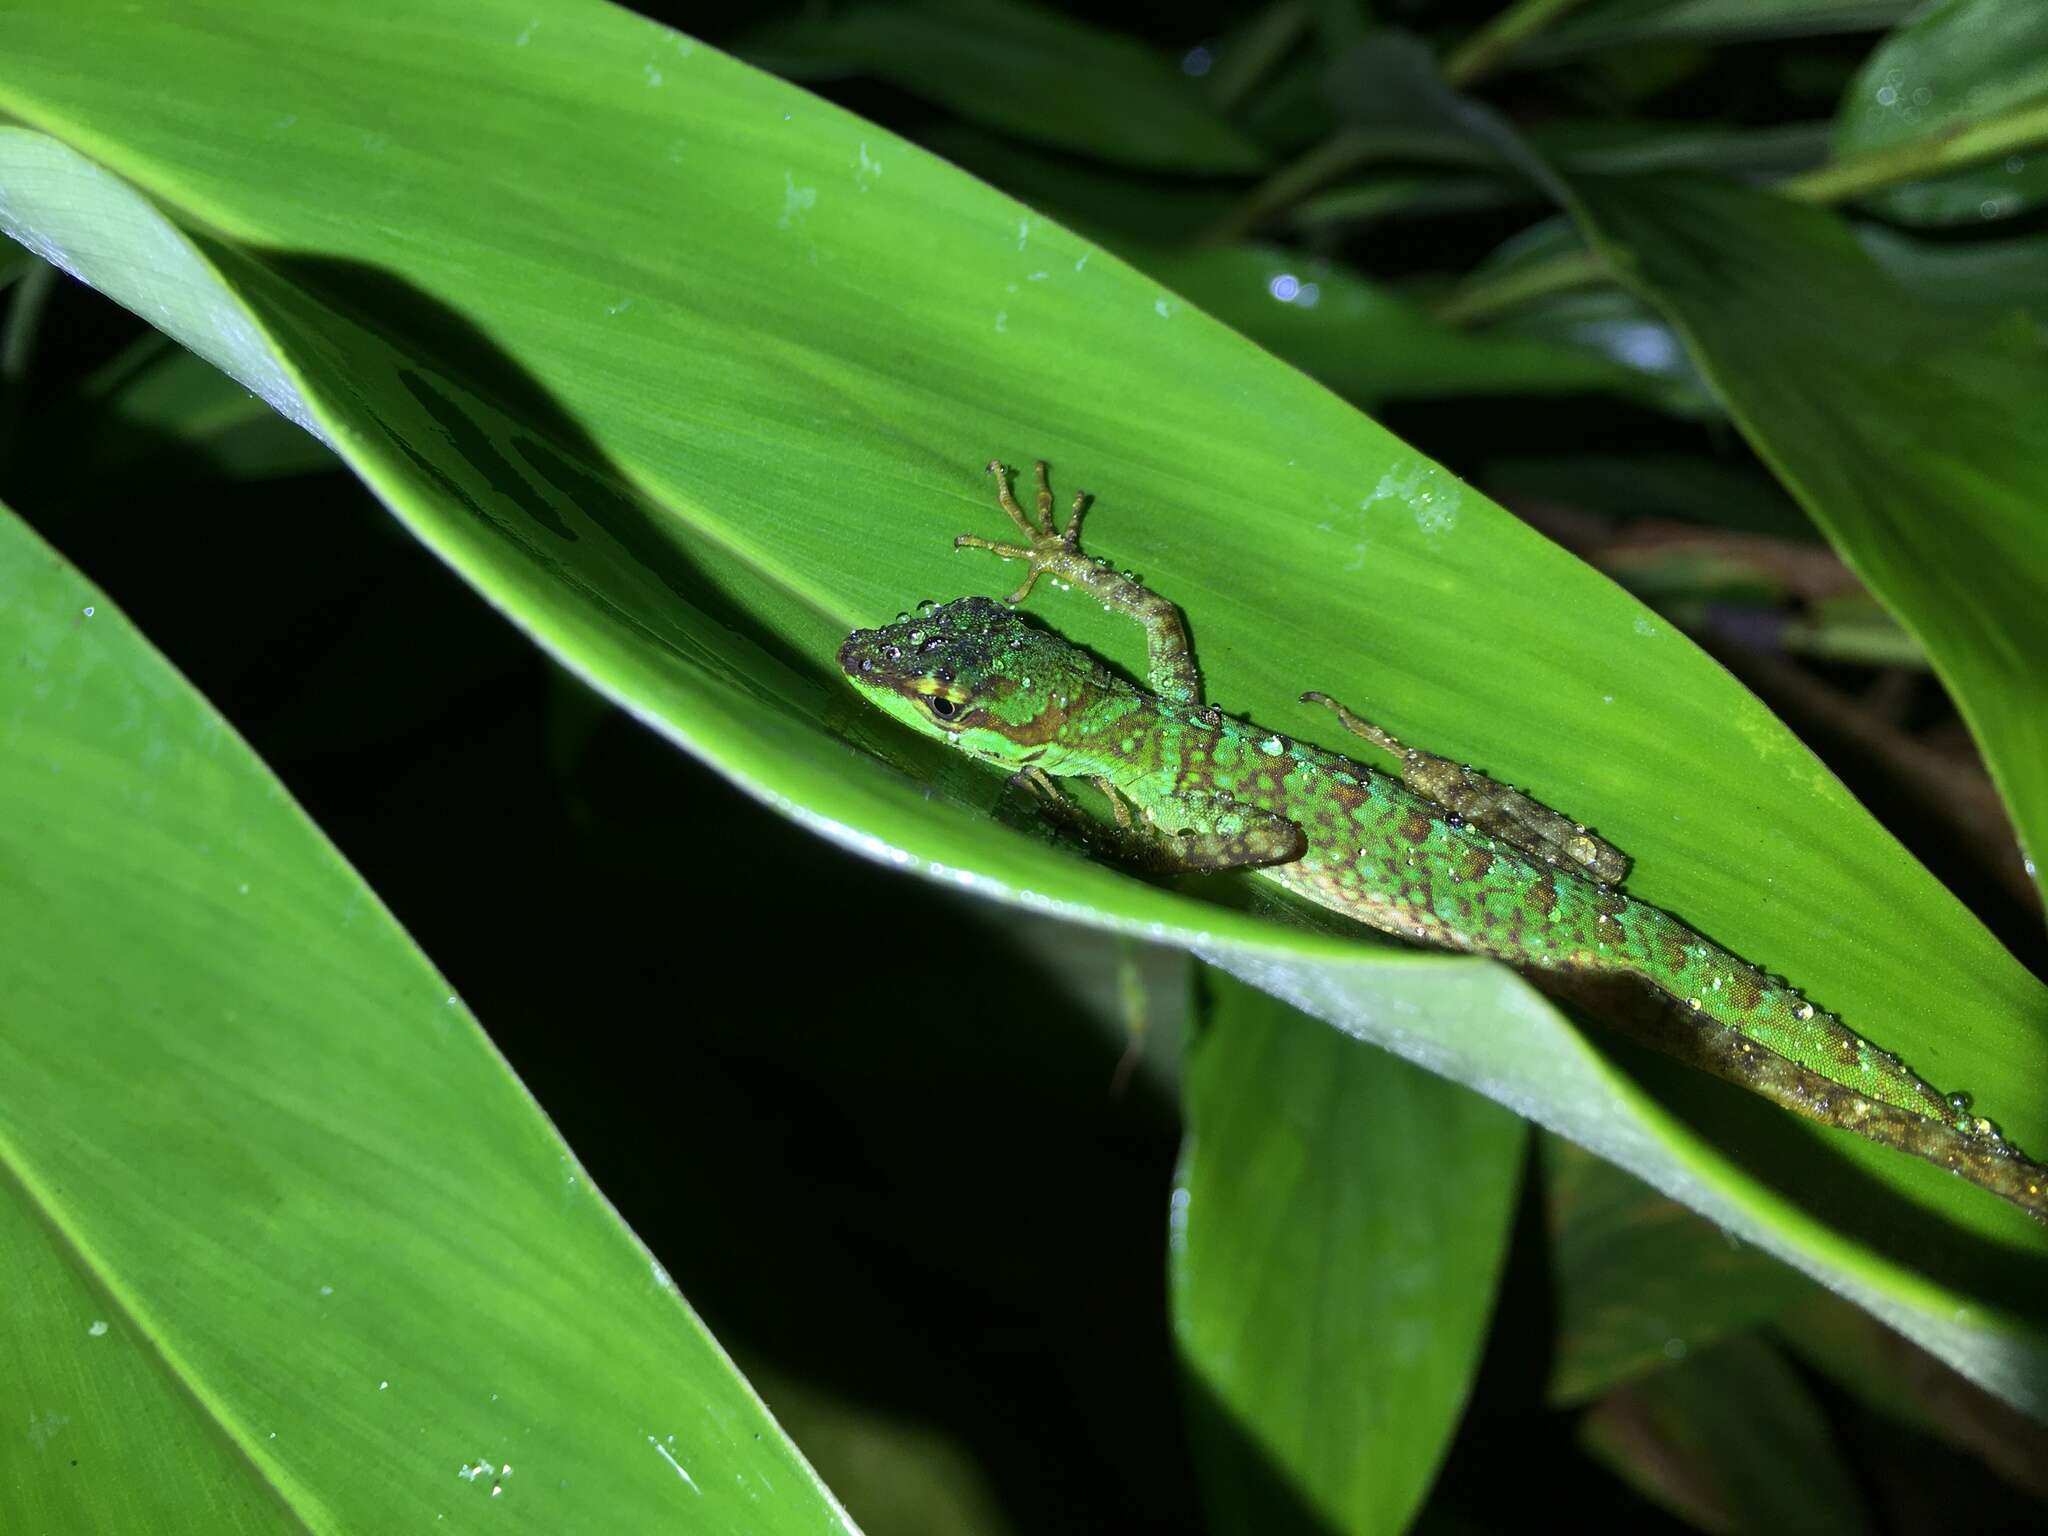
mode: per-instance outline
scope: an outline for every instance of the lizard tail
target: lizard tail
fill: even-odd
[[[1974,1115],[1967,1094],[1944,1095],[1892,1054],[1863,1039],[1779,978],[1768,976],[1660,909],[1629,900],[1614,917],[1626,969],[1669,999],[1672,1006],[1726,1028],[1684,1030],[1653,1043],[1804,1116],[1867,1137],[1943,1166],[2048,1221],[2048,1169],[2018,1153],[1991,1121]]]

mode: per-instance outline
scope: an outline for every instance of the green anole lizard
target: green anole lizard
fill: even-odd
[[[1006,467],[992,462],[1000,504],[1022,538],[1014,545],[963,534],[954,543],[1026,563],[1027,577],[1005,604],[970,596],[846,639],[839,665],[864,697],[899,720],[1005,769],[1053,815],[1113,858],[1160,872],[1247,869],[1320,906],[1392,935],[1503,960],[1561,994],[1619,1001],[1607,982],[1624,982],[1633,1029],[1654,1045],[1808,1117],[1930,1160],[2048,1220],[2048,1169],[2024,1157],[1960,1095],[1945,1097],[1893,1056],[1669,913],[1622,893],[1627,858],[1568,819],[1486,776],[1403,744],[1320,693],[1303,694],[1400,762],[1398,776],[1253,726],[1206,705],[1180,612],[1171,602],[1081,550],[1079,532],[1088,497],[1078,494],[1062,529],[1041,460],[1034,516],[1017,503]],[[1075,586],[1144,627],[1149,685],[1143,689],[1110,672],[1086,652],[1014,614],[1042,574]],[[1069,798],[1059,781],[1085,779],[1107,800],[1115,825],[1101,822]]]

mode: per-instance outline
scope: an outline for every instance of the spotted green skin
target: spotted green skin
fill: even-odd
[[[1027,540],[1021,547],[961,539],[1057,576],[1146,625],[1152,685],[1144,689],[1104,668],[1087,653],[989,598],[967,597],[847,638],[840,666],[865,698],[906,725],[1035,782],[1088,780],[1120,802],[1130,826],[1096,837],[1118,853],[1165,868],[1239,868],[1375,929],[1446,949],[1488,955],[1533,972],[1633,978],[1667,998],[1680,1019],[1712,1022],[1704,1065],[1805,1114],[1936,1161],[2048,1218],[2048,1172],[2015,1153],[1960,1095],[1953,1101],[1781,982],[1708,940],[1672,914],[1445,810],[1391,775],[1322,748],[1288,739],[1205,707],[1177,609],[1079,551],[1080,498],[1066,532],[1054,528],[1041,465],[1038,520],[1023,513],[999,470],[1003,505]]]

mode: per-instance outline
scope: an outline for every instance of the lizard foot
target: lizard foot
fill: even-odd
[[[1034,465],[1037,490],[1034,513],[1028,515],[1013,493],[1009,469],[998,460],[986,466],[996,478],[1000,505],[1024,540],[1022,544],[998,542],[967,533],[955,539],[955,547],[988,550],[1002,559],[1024,561],[1029,569],[1024,581],[1006,600],[1013,606],[1025,602],[1040,576],[1050,573],[1058,583],[1082,589],[1107,609],[1121,612],[1140,623],[1146,634],[1148,684],[1153,692],[1173,704],[1201,706],[1200,680],[1179,610],[1132,575],[1120,573],[1106,561],[1084,554],[1080,545],[1081,520],[1092,499],[1086,492],[1075,494],[1065,528],[1057,526],[1045,460]]]
[[[1026,560],[1029,570],[1022,584],[1005,600],[1014,606],[1026,600],[1039,577],[1049,572],[1072,577],[1081,563],[1079,537],[1081,520],[1090,498],[1086,492],[1075,493],[1065,529],[1058,528],[1053,515],[1053,495],[1049,487],[1047,462],[1039,459],[1034,466],[1037,489],[1034,516],[1025,512],[1013,494],[1009,469],[998,459],[986,467],[996,478],[1000,505],[1028,542],[1021,546],[964,534],[955,538],[955,547],[986,549],[1004,560]]]

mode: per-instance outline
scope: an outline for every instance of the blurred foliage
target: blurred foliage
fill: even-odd
[[[1632,1177],[1550,1136],[1514,1183],[1523,1135],[1498,1109],[1231,983],[1192,978],[1183,954],[968,898],[846,857],[588,695],[399,529],[314,437],[36,259],[0,260],[0,493],[231,721],[412,935],[837,1494],[869,1531],[1252,1530],[1517,1529],[1534,1498],[1585,1525],[1708,1530],[2014,1528],[2041,1522],[2041,1427],[1923,1350]],[[2047,970],[2035,856],[2048,825],[2038,733],[2048,540],[2038,495],[2048,278],[2040,7],[2023,0],[1587,0],[1578,6],[1427,0],[1179,7],[873,1],[644,11],[797,80],[1066,223],[1380,421],[1656,608],[1739,675],[2027,968]],[[28,1467],[50,1476],[55,1427],[33,1417]]]

